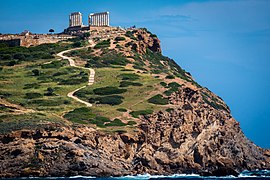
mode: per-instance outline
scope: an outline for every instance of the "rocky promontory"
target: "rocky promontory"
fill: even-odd
[[[110,48],[128,57],[130,61],[125,67],[134,67],[143,61],[143,67],[136,70],[138,74],[150,74],[149,76],[166,81],[163,86],[154,86],[154,91],[163,93],[168,83],[172,86],[169,93],[162,96],[163,104],[159,104],[162,108],[152,113],[142,114],[137,117],[132,117],[126,112],[118,118],[124,121],[123,117],[132,118],[137,123],[131,131],[104,131],[106,124],[102,124],[102,128],[92,124],[46,122],[39,126],[28,128],[26,127],[0,134],[0,177],[46,177],[73,176],[77,175],[102,177],[132,175],[149,173],[165,175],[187,173],[195,173],[207,176],[214,176],[237,175],[243,170],[270,169],[270,151],[257,146],[246,137],[241,130],[239,123],[231,116],[229,108],[222,99],[206,88],[202,87],[195,82],[189,73],[185,72],[172,60],[161,56],[160,42],[156,36],[143,29],[136,29],[120,43],[118,50],[111,41]],[[99,51],[91,49],[91,52],[101,55],[108,53],[108,49]],[[156,56],[161,57],[159,62],[155,61]],[[64,122],[69,120],[62,116]],[[103,107],[99,103],[97,107]],[[160,68],[163,72],[158,73]],[[132,59],[135,54],[137,58]],[[149,50],[151,54],[146,54]]]

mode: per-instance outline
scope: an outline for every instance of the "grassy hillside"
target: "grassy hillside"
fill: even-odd
[[[33,128],[51,123],[60,123],[64,125],[83,124],[106,131],[112,132],[117,131],[133,131],[137,125],[141,123],[140,117],[160,111],[168,112],[175,107],[170,101],[170,97],[183,86],[191,86],[203,90],[203,97],[206,102],[213,107],[219,109],[226,109],[219,98],[214,98],[210,91],[203,89],[194,81],[190,75],[182,69],[171,59],[163,56],[159,51],[158,38],[144,29],[131,31],[126,31],[106,39],[93,38],[95,46],[89,47],[87,42],[78,38],[68,41],[64,41],[60,43],[27,48],[21,47],[8,47],[4,45],[0,45],[0,126],[0,134],[14,129]],[[60,59],[56,55],[57,52],[77,47],[85,47],[80,49],[69,51],[66,55],[73,58],[79,67],[70,67],[68,60]],[[85,107],[85,105],[71,98],[67,97],[67,94],[83,86],[87,86],[74,93],[75,96],[84,101],[92,103],[93,107]],[[87,87],[89,72],[86,68],[95,68],[95,83]]]

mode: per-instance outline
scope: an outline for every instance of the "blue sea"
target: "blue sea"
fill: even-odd
[[[19,179],[24,179],[45,180],[49,180],[53,179],[62,180],[85,180],[89,179],[98,180],[173,180],[177,179],[182,180],[203,180],[207,179],[212,180],[259,180],[261,179],[266,180],[270,179],[270,171],[268,170],[259,170],[257,171],[244,171],[237,177],[233,176],[217,177],[203,177],[196,174],[177,174],[169,176],[157,175],[152,175],[148,174],[133,176],[113,177],[101,178],[85,176],[64,177],[58,177],[38,178],[21,178]]]

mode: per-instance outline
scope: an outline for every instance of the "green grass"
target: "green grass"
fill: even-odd
[[[95,83],[91,86],[89,86],[77,92],[76,96],[86,101],[92,98],[94,101],[96,97],[97,98],[108,95],[98,95],[94,94],[93,90],[99,88],[110,87],[114,87],[120,89],[119,87],[121,84],[123,78],[136,79],[136,83],[137,81],[143,85],[141,86],[129,86],[124,89],[128,90],[120,95],[123,97],[121,104],[112,106],[108,104],[102,104],[92,106],[93,111],[98,113],[101,116],[108,117],[112,118],[121,117],[123,113],[122,110],[118,111],[119,108],[123,108],[127,110],[135,111],[145,109],[149,109],[155,111],[166,109],[164,107],[157,105],[152,104],[148,102],[149,96],[153,91],[158,90],[161,80],[155,78],[150,75],[146,74],[131,73],[128,71],[122,71],[123,68],[99,68],[95,70]]]
[[[82,86],[87,84],[87,78],[83,81],[74,83],[63,84],[61,82],[84,77],[87,77],[89,73],[87,70],[83,70],[76,68],[67,66],[67,61],[61,62],[62,66],[50,66],[50,68],[42,68],[45,62],[47,65],[52,60],[37,60],[39,61],[28,62],[24,62],[19,66],[13,67],[9,67],[5,66],[1,72],[0,70],[0,96],[6,99],[10,102],[16,104],[20,104],[27,108],[30,108],[37,111],[41,111],[46,114],[50,114],[54,113],[57,115],[62,115],[64,111],[68,111],[78,107],[83,105],[67,97],[67,93],[72,91]],[[55,96],[42,96],[49,91],[46,90],[50,87],[53,88]],[[34,69],[38,69],[41,73],[37,76],[34,76],[32,72]],[[52,62],[59,62],[61,61],[53,61]]]

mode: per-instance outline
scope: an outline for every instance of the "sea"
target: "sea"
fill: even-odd
[[[270,180],[270,171],[268,170],[258,170],[256,171],[244,171],[237,177],[233,176],[217,177],[212,176],[208,177],[204,177],[196,174],[176,174],[169,176],[158,175],[154,175],[146,174],[133,176],[113,177],[100,178],[100,177],[79,176],[67,177],[57,177],[37,178],[18,178],[21,179],[48,180],[54,179],[59,180],[108,180],[173,180],[177,179],[182,180],[208,180],[206,179],[213,180],[261,180],[259,179],[266,180]]]

